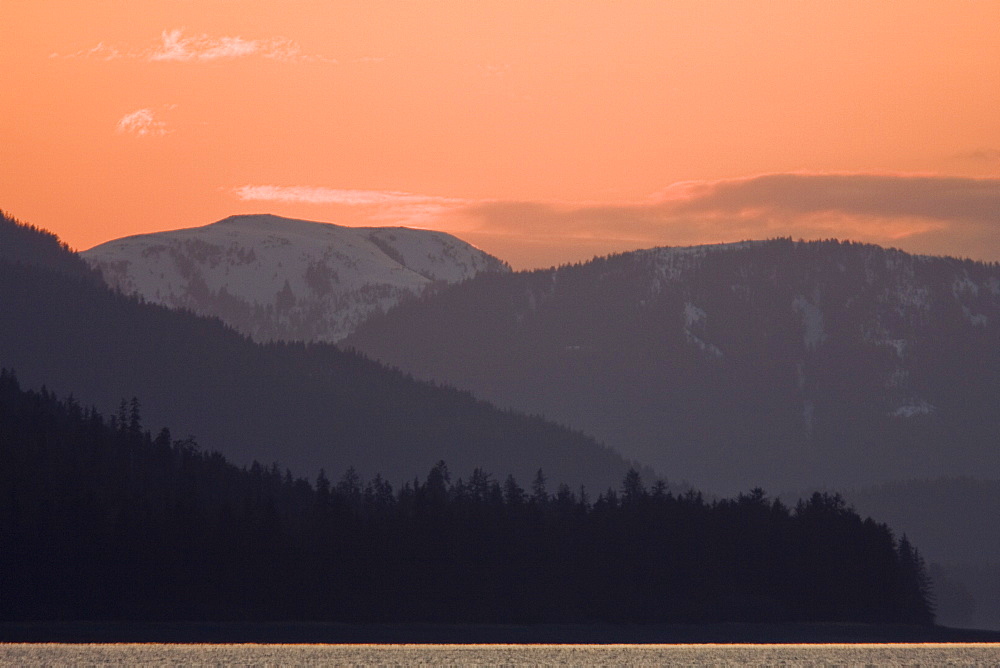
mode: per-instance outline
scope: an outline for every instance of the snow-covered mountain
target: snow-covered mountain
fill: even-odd
[[[100,270],[107,284],[125,293],[141,295],[146,301],[216,317],[257,341],[278,340],[339,341],[373,313],[384,311],[408,295],[418,295],[431,284],[460,282],[481,272],[509,272],[503,262],[450,235],[440,232],[403,228],[357,228],[264,215],[233,216],[207,226],[127,237],[102,244],[80,254],[94,267]]]

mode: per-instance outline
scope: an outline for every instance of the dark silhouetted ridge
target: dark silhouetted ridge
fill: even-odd
[[[862,622],[930,625],[933,618],[922,560],[905,536],[896,541],[888,529],[847,509],[839,497],[816,493],[791,509],[758,491],[710,504],[695,492],[676,497],[659,484],[649,489],[635,470],[629,471],[619,486],[589,501],[563,485],[552,493],[540,471],[527,491],[512,476],[500,481],[479,467],[459,479],[440,461],[424,476],[395,488],[379,475],[366,481],[351,469],[334,482],[321,472],[314,485],[281,469],[257,464],[238,470],[219,454],[202,451],[189,439],[173,439],[165,428],[154,437],[144,428],[139,400],[123,401],[113,419],[47,392],[25,392],[10,373],[0,370],[0,526],[0,621],[57,620],[308,620],[345,622],[566,623]]]

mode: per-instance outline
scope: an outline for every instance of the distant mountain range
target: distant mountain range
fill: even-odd
[[[134,236],[107,242],[80,254],[101,273],[108,284],[126,294],[139,294],[145,301],[214,316],[257,341],[282,340],[337,341],[349,333],[371,314],[384,311],[407,296],[420,294],[429,284],[459,282],[482,272],[510,272],[507,264],[446,233],[405,228],[354,228],[266,215],[236,215],[207,226]]]
[[[205,449],[219,450],[237,464],[246,465],[254,460],[312,478],[323,468],[334,478],[352,466],[365,479],[379,473],[393,484],[423,476],[442,459],[456,476],[468,477],[477,466],[501,480],[509,473],[527,487],[542,468],[553,490],[561,482],[598,491],[619,484],[630,464],[591,438],[534,417],[496,409],[464,392],[432,386],[328,344],[257,344],[215,320],[149,303],[109,290],[93,270],[52,235],[0,215],[0,367],[14,370],[24,388],[47,388],[113,415],[122,400],[140,399],[143,423],[155,429],[168,424],[179,438],[192,434]],[[385,233],[407,238],[405,231]]]
[[[153,406],[146,424],[169,424],[240,462],[277,460],[304,475],[354,465],[363,476],[380,472],[394,480],[422,475],[441,458],[460,476],[477,466],[527,482],[539,467],[555,482],[585,483],[591,491],[617,485],[629,464],[602,441],[671,480],[726,494],[761,486],[774,493],[820,488],[844,490],[848,500],[927,546],[944,622],[997,627],[1000,613],[989,599],[1000,587],[992,548],[1000,538],[993,517],[1000,458],[1000,265],[915,255],[864,244],[778,240],[638,251],[548,270],[517,272],[446,234],[400,229],[352,229],[267,216],[233,217],[202,228],[124,239],[90,250],[85,261],[44,232],[0,219],[0,312],[18,315],[0,319],[0,366],[13,366],[26,386],[49,385],[108,411],[133,394]],[[298,341],[259,346],[204,318],[160,308],[148,301],[216,316],[255,340]],[[334,340],[396,368],[394,372],[334,346],[300,342]],[[472,396],[546,419],[497,410]],[[105,289],[101,276],[113,286],[147,304]],[[459,388],[433,387],[402,374]]]
[[[111,286],[149,301],[215,316],[257,341],[337,341],[423,379],[450,384],[500,406],[542,415],[589,434],[673,479],[727,494],[759,484],[776,491],[814,485],[843,488],[914,477],[975,474],[1000,468],[1000,266],[909,254],[864,244],[780,240],[636,251],[551,270],[512,273],[502,262],[446,234],[401,228],[348,228],[263,215],[232,217],[205,227],[126,238],[95,247],[82,255]]]
[[[897,479],[1000,472],[1000,266],[940,257],[915,256],[869,244],[775,241],[637,251],[544,271],[484,275],[404,304],[365,323],[343,343],[419,377],[455,385],[501,406],[537,413],[590,434],[671,478],[724,493],[759,485],[774,491],[816,485],[841,488]]]

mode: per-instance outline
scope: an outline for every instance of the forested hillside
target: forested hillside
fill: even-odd
[[[403,304],[362,327],[344,343],[427,380],[450,383],[495,403],[539,414],[585,431],[675,480],[686,479],[700,487],[728,492],[759,484],[772,489],[800,489],[811,484],[837,488],[912,477],[975,474],[1000,468],[1000,266],[948,258],[922,257],[859,243],[774,241],[638,251],[551,270],[483,276]]]
[[[111,412],[123,398],[138,396],[148,403],[147,417],[152,423],[172,425],[178,434],[197,434],[201,442],[241,464],[252,461],[275,462],[302,471],[357,469],[366,478],[378,473],[397,483],[425,472],[430,464],[443,458],[461,471],[479,467],[528,480],[541,467],[553,481],[602,490],[622,477],[630,464],[591,438],[535,417],[499,410],[465,393],[429,385],[330,345],[282,344],[258,345],[214,320],[145,303],[104,288],[88,271],[77,275],[48,269],[52,260],[81,268],[84,264],[49,235],[43,235],[3,218],[4,250],[0,271],[0,364],[15,370],[26,387],[69,387],[79,400]]]
[[[101,281],[100,274],[91,268],[80,256],[73,252],[52,233],[22,222],[0,210],[0,262],[15,264],[22,264],[50,270],[96,283]]]
[[[648,489],[633,469],[618,488],[588,499],[563,486],[550,494],[541,475],[526,492],[513,477],[501,482],[479,468],[457,480],[441,461],[425,477],[395,488],[379,476],[365,482],[351,469],[333,485],[321,472],[314,485],[285,471],[257,464],[241,469],[164,429],[154,436],[144,428],[138,401],[125,403],[113,419],[47,392],[25,392],[5,369],[0,374],[0,599],[1,620],[253,620],[567,622],[851,621],[929,624],[933,620],[921,557],[905,538],[896,541],[886,527],[846,509],[839,497],[815,494],[792,509],[757,492],[710,504],[693,492],[677,498],[658,484]]]

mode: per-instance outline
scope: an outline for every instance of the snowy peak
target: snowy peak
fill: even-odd
[[[458,282],[481,272],[503,270],[504,266],[495,258],[483,253],[467,253],[469,245],[455,237],[446,233],[399,227],[385,228],[358,228],[359,231],[367,233],[368,240],[401,265],[431,281]]]
[[[510,271],[503,262],[446,233],[402,228],[354,228],[262,214],[233,216],[203,227],[134,236],[109,242],[81,253],[88,262],[101,271],[108,285],[152,302],[218,317],[256,340],[307,340],[338,341],[373,313],[385,311],[406,296],[419,294],[434,281],[458,282],[484,271]]]

